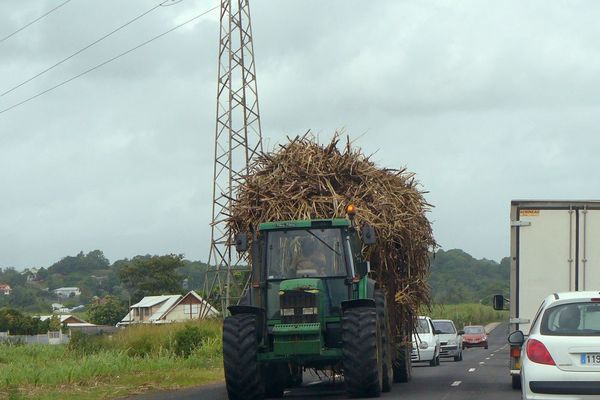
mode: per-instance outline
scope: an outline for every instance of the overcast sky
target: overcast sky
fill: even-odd
[[[600,199],[600,46],[600,3],[593,1],[318,1],[254,0],[251,5],[264,144],[270,148],[290,136],[312,129],[326,142],[336,128],[342,128],[383,167],[406,167],[416,173],[434,208],[430,215],[437,241],[444,249],[461,248],[473,255],[498,260],[509,253],[509,204],[511,199]],[[218,10],[120,59],[32,101],[2,114],[4,109],[80,73],[218,4],[208,0],[186,0],[170,6],[158,8],[113,36],[0,99],[0,267],[47,266],[65,256],[100,248],[111,261],[140,254],[184,253],[188,259],[207,260],[210,236],[218,38]],[[0,92],[6,91],[161,2],[146,0],[72,1],[0,44]],[[59,0],[0,0],[0,39],[63,2]]]

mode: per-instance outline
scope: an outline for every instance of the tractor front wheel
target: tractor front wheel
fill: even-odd
[[[223,328],[223,352],[225,379],[229,400],[264,400],[265,392],[264,379],[261,366],[258,360],[258,318],[252,314],[239,314],[225,318]]]
[[[382,390],[382,368],[381,333],[375,308],[365,307],[357,307],[345,311],[342,320],[343,362],[344,378],[348,393],[352,397],[379,397]]]

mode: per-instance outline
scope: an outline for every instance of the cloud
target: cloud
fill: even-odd
[[[478,257],[498,259],[508,254],[508,213],[511,198],[598,198],[597,158],[599,117],[600,59],[597,50],[599,4],[577,0],[566,5],[545,2],[415,1],[256,1],[252,3],[253,29],[264,141],[266,148],[312,128],[325,142],[336,129],[343,128],[384,167],[402,167],[415,172],[434,207],[431,214],[437,239],[445,248],[460,247]],[[67,85],[0,116],[0,266],[48,265],[63,256],[101,247],[112,260],[141,253],[185,253],[189,258],[206,260],[209,246],[216,98],[218,16],[216,12]],[[99,3],[74,1],[0,45],[0,91],[8,89],[159,3],[111,0]],[[214,5],[187,0],[173,6],[159,8],[117,34],[29,84],[0,99],[0,110],[127,50]],[[21,4],[0,3],[0,38],[53,7],[49,0],[36,0]]]

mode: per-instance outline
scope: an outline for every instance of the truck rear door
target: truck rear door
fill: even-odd
[[[599,243],[600,239],[600,210],[596,209],[591,209],[586,206],[579,211],[579,229],[578,242],[579,246],[578,261],[578,281],[579,285],[578,290],[600,290],[600,247]]]
[[[516,211],[518,219],[512,221],[512,251],[515,262],[516,285],[512,289],[516,290],[516,296],[511,296],[512,301],[516,301],[516,307],[510,307],[516,315],[511,315],[511,318],[532,320],[541,302],[551,293],[565,291],[576,290],[575,258],[576,250],[576,211],[567,209],[547,209],[519,207]],[[529,331],[530,324],[523,323],[518,326],[526,335]],[[600,231],[600,213],[594,221],[594,226]],[[600,251],[593,255],[600,263]]]

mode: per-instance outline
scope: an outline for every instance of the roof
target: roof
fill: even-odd
[[[55,291],[79,291],[79,288],[77,287],[60,287],[62,288],[57,288],[53,290]]]
[[[56,314],[52,315],[49,315],[39,316],[40,321],[45,321],[49,319],[55,315],[59,317],[60,317],[60,324],[64,323],[67,319],[71,318],[75,319],[79,321],[78,324],[81,323],[87,323],[87,322],[76,316],[71,314],[66,314],[58,315],[60,314]],[[72,324],[74,323],[70,323],[68,324]]]
[[[583,301],[588,301],[592,298],[596,298],[596,299],[600,298],[600,291],[573,291],[571,292],[565,292],[555,293],[550,295],[546,298],[549,302],[553,303],[558,302],[568,302],[572,300]]]
[[[151,307],[173,298],[178,299],[182,296],[180,295],[162,295],[158,296],[147,296],[142,299],[138,303],[131,305],[131,308],[136,308]]]

